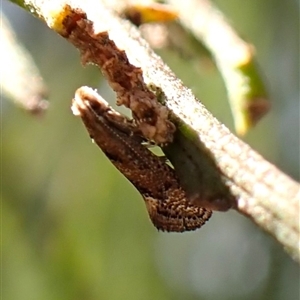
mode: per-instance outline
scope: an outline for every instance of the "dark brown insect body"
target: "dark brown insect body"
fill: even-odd
[[[135,126],[128,120],[110,107],[107,102],[100,97],[96,92],[89,88],[84,87],[79,89],[76,93],[72,108],[74,114],[81,117],[91,137],[97,144],[111,161],[138,190],[144,198],[149,215],[156,228],[160,230],[180,232],[194,230],[201,227],[210,217],[212,212],[204,208],[191,205],[187,199],[185,193],[180,184],[173,169],[165,163],[165,160],[155,155],[142,144],[142,138],[136,133]]]

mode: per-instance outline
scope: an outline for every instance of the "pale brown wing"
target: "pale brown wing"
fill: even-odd
[[[158,157],[141,144],[141,138],[135,134],[132,123],[128,123],[127,119],[112,109],[105,100],[100,97],[96,92],[88,88],[82,88],[76,92],[72,107],[74,115],[79,115],[82,119],[90,135],[110,160],[138,190],[144,198],[150,217],[155,227],[160,230],[180,232],[194,230],[201,227],[210,217],[212,213],[210,210],[192,205],[186,199],[186,195],[180,184],[174,170]]]
[[[158,201],[151,197],[143,195],[149,215],[151,220],[155,227],[159,230],[171,232],[180,232],[196,230],[197,229],[204,225],[206,221],[208,221],[212,214],[212,211],[204,208],[191,205],[184,199],[168,201]]]

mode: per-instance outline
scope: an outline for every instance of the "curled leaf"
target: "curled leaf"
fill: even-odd
[[[135,4],[127,6],[123,13],[125,17],[133,23],[138,26],[145,23],[156,22],[168,22],[177,19],[178,15],[177,11],[171,6],[157,3],[150,3],[148,4]]]

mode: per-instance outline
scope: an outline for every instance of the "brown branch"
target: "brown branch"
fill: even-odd
[[[130,63],[141,68],[145,82],[151,82],[162,89],[166,97],[166,105],[171,111],[179,129],[175,142],[172,146],[174,151],[182,154],[196,166],[201,179],[207,170],[203,170],[203,157],[209,158],[211,162],[215,164],[211,169],[217,168],[219,175],[216,182],[210,182],[211,187],[221,185],[229,188],[230,196],[225,199],[233,201],[232,205],[241,213],[246,215],[262,228],[274,236],[291,255],[295,259],[300,261],[299,252],[299,184],[287,176],[232,134],[226,127],[216,120],[161,60],[141,37],[137,29],[114,14],[103,5],[102,1],[45,1],[39,0],[33,1],[27,0],[26,4],[35,9],[38,16],[46,21],[51,28],[63,35],[67,36],[63,22],[70,12],[70,6],[74,12],[78,9],[86,14],[87,18],[93,25],[95,39],[100,32],[108,32],[109,38],[121,49],[125,50]],[[183,177],[191,177],[191,171],[188,164],[184,164],[185,159],[173,155],[172,160],[177,172]],[[202,206],[204,200],[200,197],[194,197],[193,202]],[[218,207],[218,203],[212,203],[212,206]],[[77,25],[75,19],[73,30]],[[91,50],[94,45],[90,44]],[[222,209],[222,205],[218,208]]]

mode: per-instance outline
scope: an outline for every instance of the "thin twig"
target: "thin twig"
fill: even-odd
[[[295,259],[300,261],[299,252],[299,184],[284,174],[239,139],[229,132],[227,128],[215,119],[195,97],[150,48],[146,42],[141,38],[137,29],[114,14],[103,5],[102,1],[55,1],[56,6],[54,10],[54,1],[45,1],[39,0],[33,1],[27,0],[26,4],[35,9],[40,18],[44,19],[50,27],[60,33],[64,30],[63,21],[66,16],[66,4],[74,9],[78,9],[86,14],[88,19],[93,25],[95,33],[107,31],[111,40],[121,49],[125,50],[127,56],[132,64],[142,68],[144,80],[151,82],[162,89],[166,97],[166,105],[179,120],[179,135],[184,138],[180,143],[185,143],[184,139],[189,142],[201,153],[205,150],[215,162],[223,180],[234,197],[236,209],[250,218],[262,228],[274,236],[291,255]],[[193,160],[197,165],[197,155],[188,152],[187,156],[193,156]],[[190,170],[185,170],[187,177]]]
[[[47,95],[48,93],[47,88],[33,59],[26,49],[19,43],[8,21],[1,12],[0,17],[1,26],[0,30],[1,40],[1,54],[0,58],[1,74],[0,83],[1,81],[1,91],[5,96],[16,104],[32,114],[36,115],[40,115],[44,113],[48,107]]]
[[[232,27],[220,10],[209,0],[190,0],[186,1],[176,0],[168,0],[179,12],[179,19],[181,24],[198,40],[203,43],[213,57],[216,63],[225,83],[237,133],[243,135],[261,119],[269,110],[270,104],[267,98],[266,91],[259,74],[255,59],[255,47],[243,40]]]

